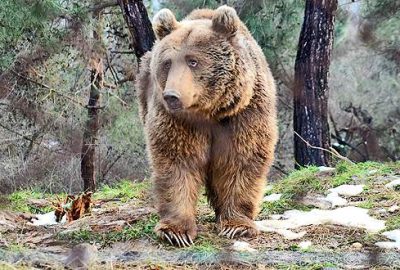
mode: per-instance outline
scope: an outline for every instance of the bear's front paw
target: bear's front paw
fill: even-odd
[[[254,222],[229,221],[224,221],[226,222],[221,222],[218,227],[220,231],[218,235],[233,239],[235,237],[252,237],[257,236],[259,232],[257,228],[255,226]]]
[[[196,236],[196,229],[186,229],[182,226],[175,225],[163,223],[164,222],[160,222],[156,227],[155,229],[155,233],[156,233],[158,237],[165,241],[168,241],[171,245],[181,247],[188,247],[194,244],[193,240]]]

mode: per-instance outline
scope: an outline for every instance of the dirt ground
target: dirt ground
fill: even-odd
[[[0,210],[0,269],[65,269],[66,265],[70,269],[400,269],[400,249],[382,249],[376,246],[376,242],[389,240],[380,233],[368,233],[363,229],[329,224],[321,225],[310,225],[291,230],[295,232],[306,231],[305,235],[299,239],[290,240],[274,232],[262,232],[258,237],[252,238],[230,239],[219,237],[215,229],[214,214],[203,197],[199,200],[198,215],[199,234],[193,246],[186,248],[173,247],[157,239],[153,231],[158,219],[153,207],[148,185],[142,185],[140,190],[127,199],[124,194],[135,187],[129,186],[122,190],[104,192],[94,197],[90,213],[75,221],[56,225],[36,226],[30,224],[34,214],[21,213],[10,209]],[[362,193],[347,199],[350,205],[363,205],[367,207],[370,215],[378,219],[387,220],[386,224],[393,230],[400,225],[400,213],[398,209],[392,212],[388,211],[389,207],[400,204],[399,190],[386,189],[384,184],[394,179],[392,174],[381,179],[375,178],[372,184],[367,184]],[[27,204],[50,205],[50,199],[28,200]],[[260,218],[272,217],[276,207],[262,211]],[[234,248],[238,240],[245,242],[245,249]],[[301,247],[306,242],[311,243],[310,247]],[[400,175],[397,169],[393,174]]]

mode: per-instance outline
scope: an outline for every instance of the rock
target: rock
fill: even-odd
[[[84,244],[79,244],[73,247],[64,261],[65,265],[66,266],[72,269],[83,270],[90,269],[91,265],[95,262],[97,255],[97,248],[93,245],[86,243],[82,243]]]
[[[266,187],[265,185],[264,192],[268,192],[272,190],[273,188],[273,186],[271,185],[267,185]]]
[[[307,206],[312,206],[316,207],[320,209],[328,209],[332,208],[332,203],[325,198],[317,195],[307,195],[307,196],[302,198],[299,202],[300,203]]]
[[[242,241],[235,241],[232,247],[232,251],[233,250],[241,252],[256,252],[256,250],[250,246],[250,244],[246,242]]]
[[[364,185],[342,185],[335,188],[329,189],[330,192],[345,196],[349,196],[349,197],[358,195],[363,192]]]
[[[375,170],[371,170],[367,172],[367,175],[370,175],[368,176],[376,174],[378,171],[377,169],[373,169]]]
[[[397,204],[394,205],[388,208],[388,212],[393,213],[399,210],[400,208]]]
[[[337,170],[334,168],[330,167],[320,166],[319,168],[318,166],[319,174],[323,175],[326,174],[328,175],[333,173]]]
[[[263,202],[272,202],[277,201],[281,198],[282,194],[274,193],[273,194],[266,196],[263,198]]]
[[[331,192],[333,193],[330,193],[323,199],[330,203],[332,208],[336,206],[343,206],[348,204],[347,200],[339,196],[339,194],[335,192]]]
[[[356,250],[360,250],[364,247],[363,246],[361,243],[357,242],[356,242],[352,244],[351,247]]]
[[[385,187],[394,189],[398,188],[399,185],[400,187],[400,178],[395,178],[397,179],[393,180],[387,184],[386,183]]]
[[[383,208],[381,208],[377,210],[377,213],[382,214],[388,213],[387,212],[387,210]]]

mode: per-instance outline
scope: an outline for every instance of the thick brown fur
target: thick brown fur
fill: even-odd
[[[153,23],[158,39],[153,49],[142,58],[137,84],[141,117],[145,125],[148,153],[150,159],[160,221],[156,228],[158,235],[174,244],[183,245],[196,237],[197,233],[195,208],[199,190],[202,184],[206,186],[208,199],[215,211],[218,228],[222,234],[231,237],[238,235],[255,236],[258,232],[254,224],[254,220],[258,212],[266,177],[273,160],[277,134],[274,81],[262,51],[232,8],[223,6],[215,10],[196,10],[182,21],[177,23],[170,10],[162,10],[156,15]],[[179,94],[183,108],[177,111],[169,108],[163,98],[163,92],[172,90]]]

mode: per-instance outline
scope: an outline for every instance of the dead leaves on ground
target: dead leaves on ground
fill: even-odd
[[[71,222],[78,219],[82,218],[86,214],[90,213],[91,209],[92,201],[92,192],[88,192],[77,196],[72,195],[68,195],[63,203],[59,198],[58,201],[53,203],[53,207],[55,208],[56,222],[60,222],[65,214],[67,218],[67,222]]]

